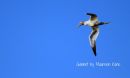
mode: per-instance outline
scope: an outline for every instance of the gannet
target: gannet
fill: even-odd
[[[81,21],[79,26],[90,26],[92,29],[92,31],[89,37],[89,39],[90,45],[92,49],[95,56],[97,55],[96,52],[96,40],[98,36],[99,32],[99,27],[100,25],[109,24],[109,22],[99,22],[96,14],[90,13],[85,14],[90,16],[89,20],[85,21]]]

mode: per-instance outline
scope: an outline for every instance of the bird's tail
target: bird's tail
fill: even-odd
[[[97,25],[100,25],[109,24],[109,22],[101,22]]]

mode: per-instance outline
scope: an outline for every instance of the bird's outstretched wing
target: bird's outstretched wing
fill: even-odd
[[[97,15],[92,13],[88,13],[86,14],[90,16],[90,20],[95,21],[93,20],[97,20]]]
[[[93,51],[95,56],[96,56],[96,40],[99,33],[99,28],[97,27],[92,27],[92,31],[89,37],[89,41]]]

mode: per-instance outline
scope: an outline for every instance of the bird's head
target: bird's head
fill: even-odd
[[[84,21],[81,21],[79,25],[79,27],[84,25]]]

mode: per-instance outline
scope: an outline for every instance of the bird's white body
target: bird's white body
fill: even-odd
[[[85,21],[84,24],[85,25],[89,26],[93,26],[99,21],[97,20],[87,20],[89,21]]]

